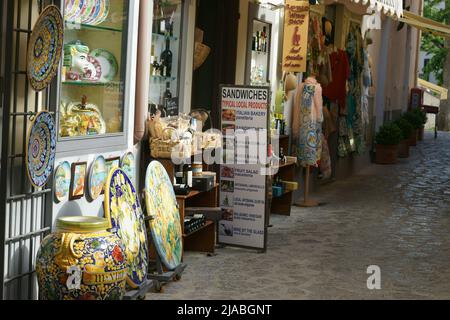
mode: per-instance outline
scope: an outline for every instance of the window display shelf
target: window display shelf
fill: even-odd
[[[167,82],[168,81],[174,81],[178,78],[174,77],[170,77],[158,76],[151,76],[151,80],[152,79],[155,81]]]
[[[91,30],[114,32],[121,32],[124,31],[120,28],[107,26],[97,25],[91,25],[74,22],[69,21],[65,21],[65,31],[77,31],[86,30],[93,31]]]
[[[172,36],[168,36],[170,37],[161,34],[153,33],[152,32],[152,37],[156,38],[157,39],[165,40],[168,39],[172,41],[177,41],[179,40],[178,37]]]
[[[78,81],[63,81],[62,84],[65,85],[72,86],[91,87],[102,87],[115,86],[119,86],[123,83],[119,81],[104,82],[100,82]]]

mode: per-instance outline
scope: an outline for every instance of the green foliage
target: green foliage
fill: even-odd
[[[413,111],[411,111],[404,114],[403,117],[406,120],[412,125],[414,129],[420,129],[423,125],[423,120],[421,116],[415,112]]]
[[[448,52],[448,48],[445,47],[444,38],[427,33],[423,33],[422,40],[421,49],[431,55],[431,58],[428,64],[423,69],[425,80],[429,80],[430,74],[435,74],[439,85],[443,85],[443,67],[445,63]],[[450,20],[450,0],[445,0],[445,9],[438,9],[438,6],[443,0],[424,0],[424,17],[443,23],[449,24]]]
[[[399,144],[402,139],[402,132],[396,124],[392,123],[391,123],[381,126],[376,136],[376,143],[382,145],[395,145]]]
[[[426,112],[419,109],[414,109],[412,112],[416,114],[421,120],[422,121],[422,125],[425,125],[427,121],[427,116]]]
[[[401,118],[394,122],[394,123],[399,127],[402,132],[403,141],[404,140],[409,139],[411,136],[414,130],[413,126],[405,119],[403,118]]]

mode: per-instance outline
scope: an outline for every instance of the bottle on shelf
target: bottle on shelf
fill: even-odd
[[[165,50],[161,53],[161,58],[162,72],[161,76],[166,77],[171,77],[172,75],[172,66],[173,54],[171,50],[170,49],[170,39],[166,38],[166,46]]]
[[[260,51],[267,52],[267,38],[266,27],[263,27],[262,36],[262,50]]]
[[[160,1],[155,1],[154,11],[155,15],[153,21],[152,32],[155,34],[159,34],[160,32],[160,25],[161,17],[160,15],[161,11],[160,6]]]
[[[158,34],[162,35],[166,35],[167,30],[166,29],[166,22],[167,24],[165,17],[164,18],[164,13],[162,8],[160,5],[160,9],[158,14],[159,16],[159,27]]]
[[[260,51],[260,34],[258,30],[256,33],[256,51]]]
[[[168,103],[172,98],[172,94],[170,88],[170,82],[166,82],[166,89],[163,95],[163,106],[167,111]]]

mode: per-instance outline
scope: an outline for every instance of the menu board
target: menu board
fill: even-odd
[[[267,233],[266,221],[268,212],[266,202],[267,185],[266,184],[269,113],[270,89],[265,87],[221,86],[220,93],[221,115],[221,128],[224,140],[223,159],[220,170],[220,202],[223,220],[219,221],[219,227],[218,242],[222,244],[259,249],[265,249]]]
[[[285,8],[283,54],[283,60],[282,69],[286,72],[306,72],[307,52],[308,38],[309,16],[309,1],[297,0],[286,0]]]

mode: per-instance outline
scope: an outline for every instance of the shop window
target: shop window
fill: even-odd
[[[131,25],[131,20],[137,18],[129,15],[134,5],[133,1],[114,0],[97,2],[88,0],[81,0],[78,6],[71,1],[63,1],[64,6],[62,10],[65,24],[63,61],[59,80],[59,103],[58,122],[60,151],[76,150],[87,146],[74,141],[82,139],[93,141],[97,138],[103,138],[101,146],[115,146],[126,143],[125,137],[127,128],[128,91],[129,85],[127,81],[131,54],[129,50],[129,29]]]

